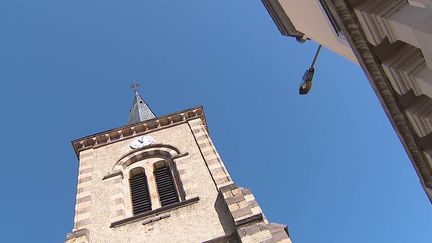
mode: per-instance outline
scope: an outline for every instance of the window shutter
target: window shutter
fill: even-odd
[[[146,211],[150,211],[151,209],[151,204],[148,186],[147,179],[145,173],[138,173],[140,174],[133,175],[130,179],[130,184],[132,201],[133,211],[134,215],[136,215]]]
[[[174,184],[170,168],[166,166],[165,166],[155,170],[155,174],[157,187],[161,204],[163,206],[164,206],[177,202],[179,202],[179,200],[176,188]]]

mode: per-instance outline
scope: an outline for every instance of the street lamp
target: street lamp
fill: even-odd
[[[319,45],[312,63],[310,67],[305,72],[303,76],[301,86],[300,84],[299,93],[301,95],[305,95],[309,92],[312,87],[312,81],[314,73],[314,66],[315,64],[321,49],[322,45]]]

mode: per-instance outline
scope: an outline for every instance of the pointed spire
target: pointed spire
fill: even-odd
[[[134,80],[131,86],[131,87],[134,91],[135,94],[134,99],[130,113],[128,123],[131,124],[135,123],[152,119],[156,117],[155,115],[150,108],[142,98],[139,93],[138,88],[138,83]]]

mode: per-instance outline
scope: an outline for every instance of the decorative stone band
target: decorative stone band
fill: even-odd
[[[92,202],[91,204],[92,196],[92,184],[91,182],[93,178],[93,165],[88,161],[92,161],[93,150],[88,150],[80,154],[80,160],[78,180],[77,188],[75,209],[74,224],[74,232],[81,229],[89,224],[90,224],[91,210]]]
[[[220,192],[224,199],[232,216],[239,236],[242,242],[291,242],[287,231],[286,226],[275,224],[270,224],[264,216],[261,209],[252,193],[249,189],[239,187],[235,184],[230,184],[230,185],[220,188]]]
[[[123,156],[117,161],[113,167],[112,171],[122,170],[128,166],[136,162],[149,158],[157,157],[169,159],[175,159],[187,155],[187,153],[183,154],[179,151],[179,149],[173,146],[165,144],[153,144],[137,149],[135,149]]]
[[[123,175],[122,171],[116,171],[112,173],[108,175],[107,175],[103,178],[104,182],[107,186],[107,188],[110,188],[110,198],[111,202],[110,205],[111,217],[111,221],[116,221],[120,220],[124,218],[126,214],[125,211],[125,203],[123,199],[124,198],[123,187],[122,183]]]
[[[181,124],[193,119],[200,118],[205,127],[206,126],[206,122],[203,109],[201,106],[190,109],[145,121],[128,125],[92,135],[72,141],[73,147],[78,157],[80,152],[94,147],[98,147],[126,139],[169,127]]]
[[[231,178],[223,162],[214,146],[205,126],[200,119],[195,119],[188,122],[197,143],[200,149],[202,155],[205,161],[215,183],[218,189],[219,188],[233,183]]]

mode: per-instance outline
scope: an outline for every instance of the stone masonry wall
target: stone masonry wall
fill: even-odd
[[[120,219],[131,210],[119,205],[125,200],[129,200],[130,196],[124,193],[120,184],[128,184],[120,175],[104,180],[105,176],[111,173],[114,165],[122,156],[132,150],[129,146],[134,138],[121,141],[97,148],[92,149],[81,152],[84,156],[80,156],[80,171],[91,168],[91,176],[85,178],[85,182],[80,177],[79,187],[85,183],[90,193],[83,196],[77,196],[77,209],[80,210],[84,208],[88,211],[84,214],[76,214],[74,231],[87,228],[89,242],[201,242],[224,236],[235,232],[229,213],[218,198],[218,192],[197,144],[188,124],[185,123],[147,134],[155,138],[155,143],[168,144],[177,148],[183,153],[189,154],[175,160],[185,194],[187,199],[199,197],[199,201],[194,204],[172,210],[160,217],[153,217],[154,222],[140,220],[113,228],[110,227],[111,223]],[[78,224],[84,220],[85,224]],[[87,203],[85,207],[79,206]]]

